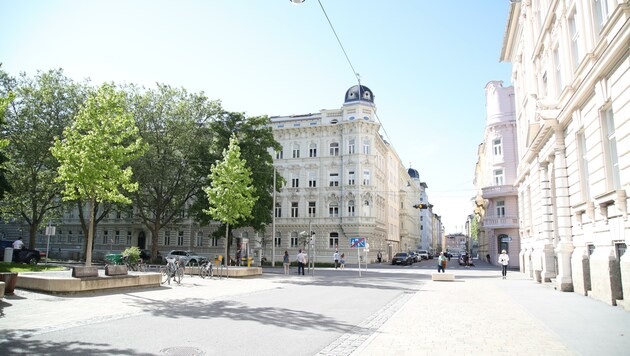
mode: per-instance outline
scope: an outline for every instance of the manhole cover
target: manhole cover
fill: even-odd
[[[187,347],[183,346],[185,347],[173,347],[167,348],[160,350],[160,352],[166,355],[183,356],[189,356],[204,355],[204,351],[194,347]]]

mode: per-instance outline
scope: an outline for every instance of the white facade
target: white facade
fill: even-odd
[[[357,250],[350,247],[350,239],[354,237],[365,237],[370,247],[368,261],[375,261],[377,252],[382,250],[383,258],[388,260],[397,252],[404,250],[415,250],[420,239],[418,212],[412,206],[416,204],[420,189],[419,183],[410,178],[395,151],[379,134],[380,125],[377,121],[372,92],[366,86],[354,86],[348,90],[343,107],[339,109],[325,110],[312,114],[276,117],[270,118],[275,139],[283,146],[282,152],[274,152],[274,164],[279,174],[286,179],[286,185],[276,197],[275,238],[275,252],[268,244],[264,248],[265,256],[275,255],[277,260],[286,249],[292,257],[298,248],[308,247],[299,238],[301,231],[314,231],[314,243],[310,251],[317,262],[329,262],[336,250],[346,255],[346,260],[352,262],[357,260]]]
[[[488,259],[490,263],[497,264],[497,256],[505,249],[510,257],[510,267],[519,267],[520,240],[518,228],[518,206],[517,191],[514,185],[518,160],[517,151],[516,122],[514,108],[514,87],[504,87],[500,81],[491,81],[486,86],[486,125],[483,142],[478,151],[479,158],[477,163],[475,175],[475,184],[478,191],[476,199],[475,216],[478,222],[479,236],[479,254],[481,258]]]
[[[528,0],[511,3],[501,60],[512,62],[517,122],[519,163],[516,183],[519,195],[520,232],[522,241],[521,266],[523,271],[542,283],[552,283],[558,290],[571,291],[590,296],[613,305],[621,304],[630,309],[630,254],[625,253],[628,237],[627,193],[630,183],[630,61],[629,57],[630,29],[630,4],[626,0]]]

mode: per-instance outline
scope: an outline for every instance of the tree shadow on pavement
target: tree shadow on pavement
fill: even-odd
[[[29,330],[17,332],[10,330],[4,330],[0,339],[0,354],[9,355],[57,355],[70,356],[97,355],[131,355],[148,356],[152,354],[140,353],[136,350],[130,349],[112,348],[109,344],[103,343],[89,343],[80,341],[60,342],[38,340],[30,339]]]

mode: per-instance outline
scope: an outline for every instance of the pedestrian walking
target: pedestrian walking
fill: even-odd
[[[381,263],[382,261],[382,255],[381,251],[378,251],[377,258],[378,263]]]
[[[344,269],[345,267],[345,255],[346,254],[342,253],[340,259],[340,269]]]
[[[444,252],[440,252],[440,254],[438,258],[438,273],[440,272],[444,273],[447,263],[447,258],[444,254]]]
[[[339,264],[339,255],[338,251],[335,251],[334,255],[333,253],[333,257],[335,268],[336,269],[337,269]]]
[[[305,275],[305,270],[306,260],[307,258],[305,253],[303,253],[301,249],[300,249],[297,255],[298,271],[298,275],[300,274],[300,270],[302,275]]]
[[[469,267],[469,256],[467,252],[465,252],[463,256],[463,260],[465,267]]]
[[[12,247],[14,250],[18,250],[23,248],[24,246],[24,244],[22,240],[22,237],[19,237],[18,239],[13,242]]]
[[[289,270],[290,260],[288,252],[286,249],[283,258],[284,275],[289,275]]]
[[[506,250],[502,250],[502,252],[499,256],[498,261],[499,263],[502,267],[502,279],[506,279],[507,272],[507,268],[509,263],[509,257],[507,254]]]

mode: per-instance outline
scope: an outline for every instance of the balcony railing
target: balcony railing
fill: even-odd
[[[483,223],[485,228],[517,228],[519,223],[518,218],[519,217],[515,215],[513,216],[484,216]]]
[[[516,196],[518,193],[517,188],[511,185],[502,185],[498,186],[491,186],[482,188],[482,198],[487,199],[505,196]]]

